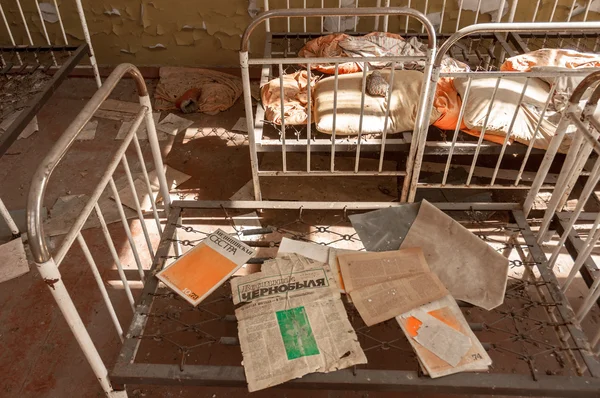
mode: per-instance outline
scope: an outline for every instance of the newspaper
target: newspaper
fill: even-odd
[[[416,353],[424,372],[434,378],[465,371],[487,371],[492,362],[489,356],[469,326],[460,309],[451,295],[447,295],[443,298],[427,304],[396,317],[398,322]],[[421,329],[423,325],[439,325],[438,321],[445,324],[470,340],[470,344],[467,351],[463,352],[465,348],[464,337],[456,336],[452,338],[452,343],[447,343],[445,347],[429,338],[428,333],[422,334]],[[460,361],[456,363],[454,357],[460,355]]]
[[[295,254],[289,254],[264,263],[262,271],[256,274],[233,279],[231,283],[234,303],[247,302],[235,311],[238,322],[238,333],[243,356],[243,364],[250,392],[277,385],[313,372],[329,372],[368,362],[359,344],[358,339],[349,321],[334,278],[327,264],[317,262]]]

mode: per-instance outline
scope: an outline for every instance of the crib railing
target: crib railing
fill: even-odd
[[[33,47],[64,46],[69,47],[70,43],[64,26],[62,9],[67,8],[59,6],[57,0],[50,2],[42,2],[35,0],[28,2],[21,0],[16,0],[12,3],[0,2],[0,13],[7,36],[5,45],[10,43],[13,47]],[[99,88],[102,84],[87,22],[83,6],[81,0],[75,0],[75,4],[84,39],[87,44],[90,63],[96,83]],[[39,19],[42,41],[35,40],[37,26],[30,17],[33,13]],[[15,57],[14,63],[21,66],[27,61],[22,58],[21,53],[17,52],[10,55]],[[52,65],[57,68],[61,66],[59,59],[50,51]],[[10,60],[5,60],[1,51],[0,56],[4,68]],[[51,38],[53,31],[56,32],[56,39],[54,43]],[[6,48],[7,54],[13,51],[9,48]],[[45,18],[46,13],[52,17]],[[53,26],[58,21],[57,27]],[[16,16],[12,20],[11,15]],[[53,22],[48,22],[47,19]]]
[[[416,133],[409,139],[387,137],[392,89],[388,90],[383,131],[374,138],[366,138],[362,131],[364,115],[364,103],[366,94],[367,62],[392,62],[392,73],[396,62],[417,61],[425,61],[425,77],[422,84],[419,110],[416,117],[415,127],[424,123],[423,102],[430,83],[429,77],[432,62],[436,49],[436,38],[433,26],[422,13],[408,8],[364,8],[296,9],[268,11],[259,15],[247,28],[242,38],[240,56],[244,94],[244,98],[255,200],[262,200],[260,176],[318,176],[406,176],[412,165],[408,163],[405,170],[383,170],[385,154],[392,148],[399,146],[410,147],[409,161],[414,159],[415,141]],[[271,42],[267,40],[264,58],[249,58],[249,43],[253,32],[258,26],[271,20],[287,18],[312,18],[346,16],[393,16],[413,17],[423,25],[428,38],[426,56],[368,57],[360,57],[352,58],[352,62],[362,65],[361,106],[358,136],[341,138],[336,136],[337,92],[340,64],[348,61],[348,58],[310,58],[294,57],[272,58],[270,46]],[[285,114],[281,111],[281,125],[277,126],[279,138],[269,138],[264,135],[265,125],[263,107],[257,106],[256,117],[253,112],[249,68],[254,65],[262,65],[261,85],[276,75],[279,79],[281,90],[280,97],[282,111],[284,107],[284,66],[300,67],[306,70],[310,83],[311,77],[311,64],[330,63],[335,65],[333,109],[333,129],[330,138],[314,138],[312,129],[313,117],[311,110],[312,91],[309,83],[307,95],[308,101],[307,109],[308,117],[305,132],[290,132],[286,125]],[[258,162],[258,152],[280,151],[282,160],[281,168],[277,170],[260,170]],[[311,156],[313,152],[329,153],[331,166],[326,170],[315,170],[311,168]],[[299,152],[305,154],[306,166],[305,170],[288,170],[287,152]],[[372,170],[360,170],[361,152],[379,152],[377,169]],[[354,170],[341,170],[336,167],[336,155],[340,152],[354,152]],[[392,87],[394,74],[390,73],[388,82]]]
[[[114,179],[115,172],[121,165],[127,180],[129,191],[135,203],[136,212],[142,228],[149,257],[154,258],[155,248],[150,238],[140,205],[130,165],[135,163],[142,176],[146,191],[150,198],[152,214],[159,234],[163,232],[142,149],[138,140],[137,131],[141,124],[145,123],[154,166],[157,175],[164,206],[164,212],[169,213],[170,199],[149,96],[143,77],[137,68],[130,64],[120,64],[89,101],[42,161],[33,176],[27,205],[28,243],[39,272],[49,289],[107,396],[114,397],[126,396],[125,391],[115,391],[108,378],[107,369],[83,322],[63,281],[59,268],[76,240],[91,270],[119,338],[123,341],[123,327],[108,293],[95,260],[81,231],[87,220],[97,218],[131,308],[135,312],[135,303],[124,268],[106,223],[99,201],[105,190],[109,189],[113,197],[142,283],[145,279],[144,265],[133,237],[121,198]],[[86,124],[124,75],[132,77],[136,84],[140,107],[122,143],[112,157],[98,184],[56,251],[51,254],[47,244],[42,217],[42,209],[45,193],[52,174]],[[134,163],[127,158],[137,158]]]
[[[562,143],[569,124],[565,119],[556,126],[556,130],[545,152],[542,164],[536,172],[524,173],[535,143],[541,136],[539,130],[545,115],[546,110],[553,97],[556,81],[562,77],[585,76],[591,72],[573,69],[556,72],[504,72],[500,71],[446,72],[441,71],[442,60],[449,52],[453,45],[463,38],[472,35],[486,33],[493,33],[580,32],[600,32],[600,22],[571,22],[569,23],[501,23],[479,24],[464,28],[454,34],[442,44],[437,52],[431,75],[432,84],[428,86],[427,100],[423,104],[427,115],[431,113],[436,94],[436,84],[443,78],[466,78],[467,82],[458,119],[463,120],[472,82],[482,78],[495,79],[495,85],[489,94],[491,99],[476,145],[469,151],[458,151],[459,145],[457,141],[461,122],[457,123],[451,139],[451,144],[440,154],[445,164],[441,183],[427,183],[420,180],[424,156],[426,147],[432,144],[427,142],[429,125],[425,124],[420,126],[418,133],[418,148],[411,178],[410,189],[406,201],[414,201],[417,189],[434,188],[487,189],[519,189],[528,191],[524,206],[526,214],[530,211],[534,200],[540,189],[554,189],[555,182],[546,182],[550,168]],[[531,80],[540,77],[551,79],[553,83],[547,95],[544,109],[538,114],[534,134],[527,146],[519,168],[513,174],[511,179],[501,178],[499,174],[503,162],[506,158],[507,150],[513,127]],[[488,123],[490,119],[498,116],[492,114],[492,107],[503,78],[521,78],[524,82],[516,102],[510,124],[499,149],[494,168],[486,175],[485,182],[477,184],[472,181],[476,169]],[[457,156],[463,161],[467,156],[470,161],[466,162],[468,174],[464,181],[448,180],[450,167],[464,167],[465,162],[457,163]],[[571,188],[579,174],[573,174],[568,180]],[[580,174],[584,165],[578,160]],[[524,174],[530,174],[526,179]],[[570,156],[567,161],[573,160]],[[423,119],[428,121],[428,116]]]
[[[600,238],[600,213],[598,209],[598,199],[595,192],[600,178],[600,123],[595,112],[600,96],[600,72],[595,72],[582,81],[575,90],[569,101],[569,107],[564,116],[565,123],[573,124],[577,129],[575,138],[561,172],[561,178],[558,182],[547,209],[536,233],[538,244],[551,246],[552,250],[548,257],[548,266],[555,271],[566,268],[569,272],[562,282],[560,287],[563,293],[572,300],[571,305],[575,310],[575,319],[588,334],[589,341],[596,354],[600,355],[600,327],[593,321],[589,322],[593,307],[600,303],[600,270],[597,265],[598,258],[597,245]],[[579,163],[589,161],[593,163],[592,169],[580,193],[576,196],[577,202],[572,210],[562,211],[562,204],[572,188],[572,177],[578,175]],[[580,289],[571,294],[575,286],[575,280],[580,274],[587,287],[582,295]],[[582,111],[578,106],[585,92],[590,88],[594,89]]]

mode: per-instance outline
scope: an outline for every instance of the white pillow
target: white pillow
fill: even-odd
[[[387,128],[389,133],[412,131],[414,127],[421,91],[424,74],[418,71],[408,70],[395,71],[389,118]],[[336,134],[345,135],[358,135],[359,128],[361,101],[362,78],[363,72],[338,75]],[[334,77],[329,77],[319,81],[315,87],[314,104],[315,121],[317,130],[323,133],[332,134],[333,130]],[[383,133],[384,129],[387,98],[365,94],[364,115],[362,133]],[[430,124],[434,123],[440,116],[440,112],[433,108],[430,120]],[[384,70],[380,73],[389,82],[390,70]]]

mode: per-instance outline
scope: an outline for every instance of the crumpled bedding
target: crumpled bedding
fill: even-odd
[[[503,71],[518,71],[522,72],[531,71],[533,67],[542,67],[546,66],[559,67],[573,69],[588,67],[600,67],[600,54],[588,53],[582,53],[577,51],[565,49],[557,49],[546,48],[509,58],[502,64],[500,69]]]
[[[394,56],[425,56],[427,52],[427,45],[419,41],[416,36],[406,40],[396,33],[373,32],[363,36],[357,37],[339,33],[319,37],[308,42],[298,53],[299,57],[311,58],[316,57],[371,57]],[[448,72],[469,71],[470,69],[467,65],[446,55],[442,63],[442,71]],[[423,71],[425,67],[425,61],[396,62],[395,69],[417,70]],[[362,71],[362,65],[358,63],[346,62],[338,65],[338,74],[353,73]],[[335,64],[315,64],[312,68],[326,74],[335,74]],[[389,63],[377,62],[368,63],[371,69],[379,69],[389,67]]]
[[[307,112],[308,96],[308,72],[303,70],[290,74],[283,75],[284,101],[284,116],[286,125],[300,125],[307,124],[308,116]],[[261,87],[261,97],[262,103],[265,109],[265,118],[280,126],[282,117],[280,92],[281,83],[279,78],[275,78]],[[312,74],[311,79],[311,93],[318,76]]]
[[[492,93],[497,82],[497,77],[473,77],[468,99],[465,106],[463,122],[466,127],[465,132],[472,135],[479,136],[484,126],[487,114],[491,114],[487,122],[484,139],[499,143],[503,143],[506,136],[510,131],[510,139],[527,145],[535,138],[533,147],[546,150],[552,138],[555,134],[558,121],[556,114],[547,111],[536,134],[536,129],[540,115],[550,92],[550,86],[541,79],[530,78],[521,105],[517,106],[527,78],[521,77],[506,77],[501,79],[493,104],[491,101]],[[462,98],[466,92],[467,78],[455,78],[454,85]],[[570,137],[566,136],[559,150],[563,153],[567,151],[571,141]],[[512,120],[516,112],[517,116],[510,130]]]
[[[213,115],[230,108],[242,94],[242,83],[240,78],[226,73],[207,69],[179,67],[161,67],[159,72],[160,78],[155,94],[155,106],[157,110],[166,111],[178,110],[177,104],[182,96],[189,96],[193,91],[197,104],[197,112]]]

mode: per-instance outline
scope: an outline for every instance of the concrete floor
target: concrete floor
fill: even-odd
[[[99,397],[103,395],[88,364],[56,306],[51,294],[33,268],[28,274],[0,285],[0,397]],[[206,130],[207,137],[186,141],[181,134],[161,143],[166,164],[193,177],[179,187],[202,199],[227,199],[251,178],[248,147],[236,144],[239,134],[227,141],[223,136],[243,114],[243,103],[237,102],[233,108],[216,116],[194,115],[188,117]],[[9,209],[24,209],[31,176],[39,162],[96,90],[92,80],[72,78],[66,81],[39,114],[40,131],[27,139],[17,141],[0,161],[0,195]],[[91,193],[113,153],[122,142],[114,140],[120,125],[117,121],[99,119],[98,131],[93,141],[76,142],[51,178],[44,204],[49,209],[57,199],[63,195]],[[75,245],[60,268],[64,280],[90,333],[106,362],[111,364],[117,356],[120,344],[81,250]],[[119,288],[118,277],[100,231],[95,228],[82,232],[95,258],[123,326],[127,328],[132,317],[123,288]],[[246,389],[128,386],[129,396],[162,397],[235,397],[248,395]],[[113,223],[109,228],[114,241],[122,244],[117,248],[130,280],[139,280],[122,226]],[[423,395],[390,393],[315,391],[310,396],[327,397],[414,397]],[[136,101],[133,82],[126,80],[120,83],[111,97],[123,100]],[[306,397],[306,391],[274,389],[252,394],[258,397]],[[138,248],[144,246],[142,232],[138,221],[130,221]],[[152,240],[156,244],[160,238],[152,223],[148,223]],[[140,292],[141,283],[132,282],[134,296]],[[142,141],[143,152],[149,154],[148,143]],[[146,264],[151,256],[141,249]],[[157,82],[149,80],[148,85],[152,90]],[[448,395],[426,395],[434,398]]]

